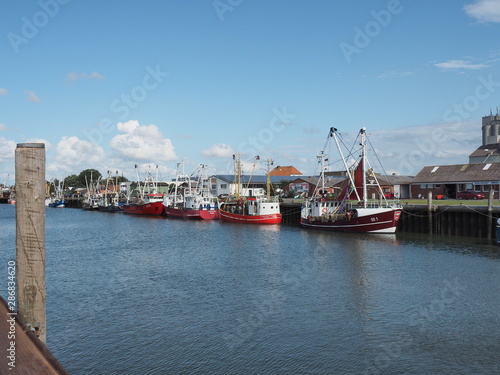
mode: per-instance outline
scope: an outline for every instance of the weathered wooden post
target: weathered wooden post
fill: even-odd
[[[494,189],[490,189],[488,199],[488,217],[487,236],[488,240],[492,238],[493,214],[492,216],[493,210],[493,209]]]
[[[427,209],[428,213],[428,218],[429,234],[433,234],[433,219],[432,214],[433,216],[432,207],[432,193],[430,192],[428,192],[428,205]]]
[[[16,195],[16,252],[17,274],[17,290],[18,296],[17,305],[18,313],[27,325],[31,327],[42,342],[46,343],[46,299],[45,274],[45,145],[41,143],[22,143],[17,145],[15,153]]]

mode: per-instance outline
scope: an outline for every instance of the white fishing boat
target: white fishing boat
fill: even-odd
[[[354,144],[362,146],[346,156],[360,155],[358,160],[354,165],[349,167],[340,144],[337,129],[331,127],[327,140],[326,149],[330,140],[334,139],[342,162],[346,172],[346,181],[339,195],[329,193],[325,185],[325,162],[329,160],[325,149],[318,155],[321,171],[317,187],[312,197],[305,200],[302,206],[300,223],[305,228],[347,232],[388,233],[395,233],[402,210],[400,202],[387,200],[372,168],[367,169],[369,162],[367,155],[367,142],[366,129],[362,127]],[[368,188],[372,195],[375,199],[368,199]],[[367,171],[371,174],[367,181]]]
[[[114,179],[112,176],[110,171],[108,171],[108,176],[106,180],[106,184],[105,188],[104,193],[101,193],[102,197],[99,201],[98,208],[100,212],[112,212],[110,213],[119,212],[123,212],[123,205],[120,201],[120,194],[118,180],[118,170]]]
[[[235,182],[236,190],[234,194],[228,197],[225,201],[221,203],[220,211],[221,219],[227,222],[263,224],[279,224],[282,220],[282,215],[280,212],[280,205],[278,196],[271,196],[271,186],[269,172],[269,168],[272,163],[271,159],[265,160],[268,164],[267,173],[267,190],[266,194],[260,194],[248,195],[245,193],[250,191],[248,188],[244,189],[241,180],[242,171],[241,167],[240,154],[237,159],[233,154],[235,162]],[[258,156],[255,161],[259,160]],[[248,184],[250,184],[250,177]]]
[[[204,220],[220,219],[220,215],[217,197],[214,197],[210,192],[207,173],[205,164],[201,164],[193,174],[194,175],[198,174],[198,178],[194,187],[191,177],[179,171],[179,162],[177,173],[175,187],[173,194],[168,195],[163,203],[165,207],[165,214],[169,217]]]
[[[52,195],[50,192],[50,185],[51,184],[47,185],[48,191],[48,196],[45,200],[45,206],[49,207],[58,208],[64,208],[67,202],[64,197],[64,181],[58,181],[57,184],[55,179],[53,179],[52,184],[54,187],[54,192]]]

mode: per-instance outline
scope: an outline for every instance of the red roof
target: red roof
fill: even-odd
[[[302,175],[302,173],[292,166],[277,166],[277,167],[273,169],[270,173],[271,176],[287,176],[298,175]]]

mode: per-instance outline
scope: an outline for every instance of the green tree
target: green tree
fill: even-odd
[[[126,177],[122,176],[118,176],[117,179],[118,184],[122,182],[127,182],[129,181]]]
[[[75,188],[83,187],[81,184],[79,179],[77,175],[75,174],[71,174],[73,175],[67,176],[64,180],[64,186],[68,188],[70,187]]]
[[[100,178],[102,179],[102,176],[100,172],[95,169],[87,169],[83,171],[78,175],[78,179],[80,187],[85,187],[92,182],[93,183],[96,181]]]

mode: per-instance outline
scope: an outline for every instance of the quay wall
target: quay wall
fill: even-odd
[[[487,206],[475,206],[459,205],[455,206],[433,205],[430,211],[426,205],[404,205],[402,214],[397,229],[398,232],[424,233],[451,236],[464,236],[480,238],[496,238],[496,221],[500,216],[500,207],[493,207],[490,212]],[[281,202],[282,223],[289,225],[299,225],[300,221],[301,203],[297,202]],[[82,208],[81,199],[69,199],[66,207],[75,208]]]
[[[80,198],[67,198],[66,201],[66,207],[73,208],[80,208],[84,207],[82,205],[83,200]]]
[[[396,231],[401,232],[423,233],[453,236],[464,236],[480,238],[496,238],[496,221],[500,216],[500,208],[494,207],[489,211],[487,206],[469,206],[465,205],[453,206],[435,205],[429,210],[426,205],[405,205]],[[296,202],[285,202],[281,204],[281,210],[284,224],[299,225],[301,204]]]
[[[493,208],[489,211],[487,206],[469,206],[465,205],[453,206],[443,206],[433,206],[430,211],[426,206],[412,206],[408,207],[404,206],[401,218],[397,230],[403,232],[425,233],[452,236],[463,236],[490,239],[496,238],[496,223],[498,218],[500,218],[500,208]]]

